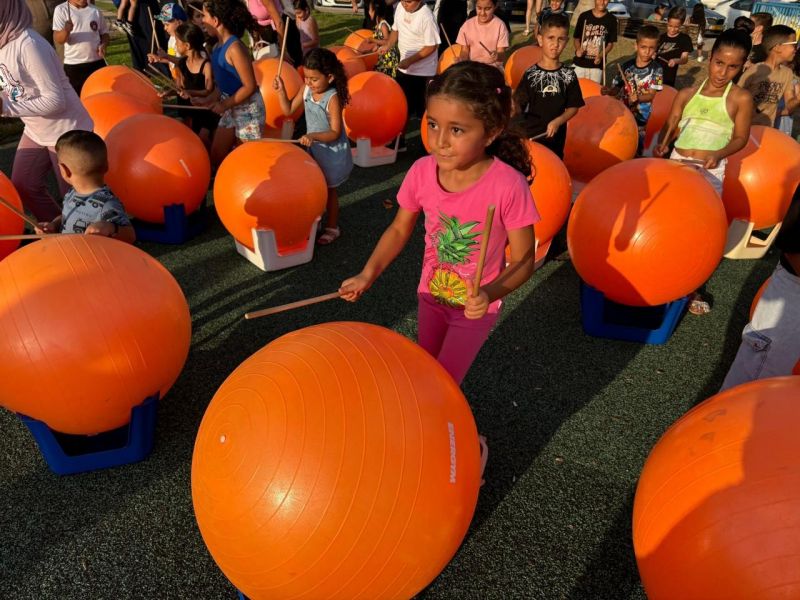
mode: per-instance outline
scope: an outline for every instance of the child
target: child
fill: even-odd
[[[538,18],[538,23],[540,24],[551,14],[564,14],[563,0],[550,0],[549,5],[543,9]]]
[[[657,92],[663,89],[663,71],[661,65],[654,60],[659,36],[658,30],[653,25],[644,25],[638,30],[636,40],[636,56],[622,64],[622,73],[614,77],[611,88],[603,88],[601,93],[615,95],[624,92],[623,101],[635,117],[639,132],[638,154],[642,153],[646,126],[652,110],[652,102]]]
[[[751,36],[755,28],[755,24],[753,20],[743,15],[741,15],[735,19],[733,27],[735,29],[739,29]]]
[[[767,55],[765,62],[751,65],[740,78],[739,85],[750,92],[753,98],[754,108],[752,123],[756,125],[774,126],[778,113],[778,103],[782,98],[784,102],[784,110],[788,113],[793,112],[800,102],[795,94],[793,82],[794,74],[786,64],[793,61],[796,50],[796,35],[794,30],[784,25],[775,25],[769,29],[764,36],[762,45]]]
[[[245,5],[238,0],[207,0],[204,4],[204,20],[209,34],[220,40],[212,52],[211,63],[216,88],[212,93],[187,91],[193,104],[209,108],[221,117],[213,139],[210,153],[212,164],[218,166],[237,141],[257,140],[262,137],[266,117],[264,104],[256,82],[252,62],[247,49],[239,38],[252,23],[252,18]]]
[[[617,19],[607,11],[608,0],[595,0],[593,9],[582,13],[578,18],[574,32],[575,57],[573,61],[576,74],[579,78],[586,78],[598,83],[602,82],[603,55],[608,56],[612,49],[617,38]]]
[[[379,52],[384,55],[397,45],[401,59],[398,65],[397,81],[403,90],[407,100],[408,117],[421,117],[425,109],[425,93],[428,82],[436,73],[438,65],[437,47],[441,41],[435,19],[431,11],[422,0],[405,0],[397,6],[393,28],[387,44],[381,46]],[[403,135],[398,150],[405,150],[405,139]]]
[[[509,33],[503,21],[495,16],[497,0],[476,0],[476,16],[467,20],[458,31],[457,43],[462,45],[459,60],[471,60],[492,65],[502,70],[506,52],[509,46]]]
[[[743,331],[741,345],[722,385],[722,390],[756,379],[789,375],[800,359],[800,189],[798,187],[774,244],[781,252],[779,262],[753,313],[751,320]]]
[[[300,138],[300,143],[307,147],[323,171],[328,188],[326,225],[322,234],[316,242],[320,245],[328,245],[337,239],[341,233],[338,224],[339,209],[337,187],[346,181],[353,167],[351,151],[343,125],[342,110],[349,100],[347,81],[343,65],[330,50],[318,48],[313,50],[306,56],[303,67],[306,84],[302,94],[298,94],[289,102],[282,80],[277,76],[273,84],[277,91],[283,114],[288,115],[296,112],[302,101],[304,105],[307,133]]]
[[[706,27],[705,8],[702,2],[698,2],[693,8],[689,20],[689,24],[694,24],[698,26],[697,45],[697,52],[696,59],[698,62],[702,62],[704,58],[703,52],[704,42],[704,32]]]
[[[432,154],[416,161],[407,174],[398,193],[399,210],[393,222],[384,233],[362,271],[357,275],[344,281],[339,289],[342,299],[354,302],[369,288],[405,246],[412,234],[420,212],[425,215],[425,248],[421,278],[418,288],[418,341],[460,384],[498,317],[502,298],[526,282],[532,274],[535,241],[533,224],[540,220],[527,183],[531,167],[524,140],[507,130],[511,109],[511,92],[499,70],[484,64],[469,61],[455,64],[433,79],[427,90],[427,125]],[[485,234],[484,221],[489,204],[496,206],[482,278],[478,290],[473,290],[480,245]],[[504,248],[509,241],[511,258],[505,270]]]
[[[99,9],[85,0],[70,0],[55,7],[53,15],[53,40],[64,45],[64,70],[73,88],[80,95],[84,83],[91,74],[106,65],[105,58],[106,50],[110,39],[107,24]]]
[[[91,132],[76,130],[61,135],[55,145],[59,169],[63,178],[71,187],[64,197],[62,213],[52,221],[39,223],[38,233],[65,233],[99,235],[116,238],[129,243],[135,242],[135,232],[121,203],[104,182],[104,176],[108,169],[107,150],[104,141],[97,135]]]
[[[688,62],[688,58],[694,48],[691,38],[680,30],[686,17],[686,10],[681,7],[675,7],[669,11],[667,18],[666,32],[660,35],[657,44],[657,55],[663,70],[663,84],[675,87],[678,67]]]
[[[536,140],[563,159],[567,121],[573,117],[584,103],[577,77],[573,69],[562,65],[559,59],[569,39],[569,19],[562,13],[553,13],[540,22],[538,42],[542,50],[542,57],[539,62],[528,68],[514,94],[515,122],[527,138],[540,136],[543,132],[547,136]]]
[[[763,45],[763,38],[765,33],[772,27],[773,21],[772,13],[760,12],[751,14],[750,18],[754,23],[755,26],[751,34],[752,48],[746,67],[748,67],[753,64],[764,62],[767,57],[767,52]]]
[[[211,63],[206,57],[204,47],[205,36],[200,28],[193,24],[183,23],[175,30],[176,48],[182,57],[178,63],[176,71],[176,82],[180,90],[203,91],[209,94],[214,91],[214,82]],[[192,111],[186,120],[192,129],[208,148],[210,145],[211,137],[216,128],[220,117],[208,109],[202,111]],[[182,98],[177,102],[182,105],[188,105],[189,94],[182,93]]]
[[[646,21],[655,22],[659,22],[664,20],[664,15],[668,6],[667,4],[659,4],[651,14],[647,17]]]
[[[307,0],[293,0],[293,4],[295,12],[295,21],[300,34],[301,45],[304,56],[311,50],[319,47],[320,42],[318,25],[310,10]]]
[[[383,0],[367,0],[367,13],[375,23],[373,35],[373,45],[372,49],[376,49],[388,44],[392,28],[389,17],[393,15],[393,9]],[[390,49],[387,53],[381,54],[376,64],[375,70],[396,79],[397,67],[400,61],[399,52],[396,46]]]
[[[725,31],[717,38],[710,54],[708,78],[696,86],[682,89],[678,92],[654,150],[654,156],[667,156],[671,142],[678,135],[670,158],[694,165],[702,163],[697,169],[721,196],[727,157],[737,152],[746,145],[750,132],[753,101],[749,92],[734,84],[733,80],[740,71],[750,51],[750,38],[742,31],[730,29]],[[704,314],[711,311],[709,303],[696,294],[690,303],[689,311],[695,314]]]
[[[159,62],[169,64],[173,77],[177,76],[175,67],[178,63],[182,55],[178,52],[175,34],[177,28],[188,20],[188,16],[178,3],[167,3],[162,8],[161,13],[154,18],[163,22],[165,31],[169,36],[167,52],[159,49],[157,54],[149,54],[147,59],[151,62]]]
[[[131,36],[133,35],[132,25],[135,19],[138,4],[138,0],[121,0],[117,8],[116,19],[114,23],[114,27]]]

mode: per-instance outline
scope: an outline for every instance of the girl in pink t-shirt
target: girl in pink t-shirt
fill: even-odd
[[[477,0],[475,5],[476,15],[465,22],[460,29],[457,38],[457,43],[461,45],[459,61],[471,60],[492,65],[502,70],[506,52],[509,46],[509,32],[504,22],[495,15],[498,0]]]
[[[418,342],[444,366],[457,382],[461,382],[497,319],[502,298],[528,280],[533,273],[534,239],[533,224],[540,220],[527,181],[532,166],[522,138],[507,131],[511,110],[511,92],[498,70],[486,64],[466,62],[454,65],[433,79],[427,89],[427,125],[432,155],[416,161],[408,172],[398,193],[399,210],[393,222],[384,233],[361,273],[344,281],[339,289],[342,299],[356,301],[398,255],[412,234],[420,211],[425,213],[425,250],[419,287]],[[487,209],[492,204],[496,207],[480,287],[473,297],[473,285]],[[511,252],[510,263],[505,267],[504,249],[508,241]]]

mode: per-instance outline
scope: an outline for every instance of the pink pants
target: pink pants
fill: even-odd
[[[439,304],[429,296],[420,293],[418,307],[418,344],[436,358],[458,384],[462,382],[500,314],[488,314],[481,319],[471,320],[465,317],[462,310],[453,309]]]
[[[47,172],[51,170],[54,172],[59,191],[62,198],[69,186],[63,180],[60,173],[54,148],[41,146],[32,140],[23,133],[17,148],[12,169],[12,181],[22,200],[24,208],[31,212],[38,221],[50,221],[61,214],[61,207],[47,190]]]

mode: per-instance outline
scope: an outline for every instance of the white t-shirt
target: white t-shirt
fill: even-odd
[[[82,9],[70,5],[66,2],[56,7],[53,14],[53,31],[59,31],[64,29],[67,20],[71,20],[73,24],[73,29],[64,45],[64,64],[73,65],[95,62],[101,59],[97,51],[101,41],[101,36],[108,33],[108,26],[99,9],[91,3]]]
[[[2,116],[20,117],[25,126],[24,133],[32,140],[41,146],[52,147],[63,133],[76,129],[88,131],[93,130],[93,123],[69,81],[54,49],[48,42],[32,29],[27,29],[24,33],[0,49],[0,90],[3,96]]]
[[[398,48],[401,60],[416,53],[425,46],[438,46],[440,42],[438,27],[430,9],[424,4],[413,13],[408,13],[400,2],[395,11],[393,30],[398,31]],[[402,72],[411,75],[431,77],[436,75],[438,63],[438,51],[434,50],[428,57],[416,62],[406,69],[398,69]]]

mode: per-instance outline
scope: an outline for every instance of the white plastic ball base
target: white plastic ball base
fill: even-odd
[[[237,241],[235,241],[237,251],[257,267],[266,272],[281,270],[310,262],[313,257],[317,228],[321,217],[317,217],[311,226],[307,243],[303,249],[290,253],[284,254],[278,253],[274,232],[268,229],[252,229],[252,234],[254,250],[251,250]]]
[[[369,138],[358,138],[356,142],[356,148],[352,149],[353,163],[358,166],[366,168],[396,163],[397,152],[400,136],[395,137],[393,148],[389,148],[384,146],[373,147]]]
[[[729,226],[724,253],[724,257],[731,259],[758,259],[763,257],[767,252],[771,246],[781,228],[782,222],[775,225],[765,240],[752,235],[754,227],[753,222],[747,222],[742,220],[734,219]]]

